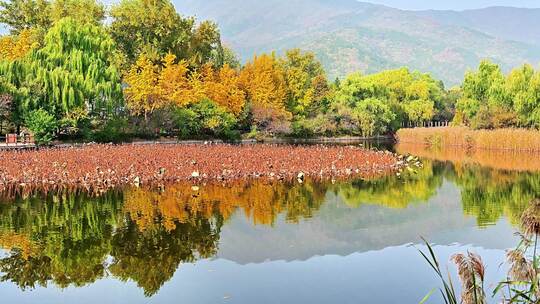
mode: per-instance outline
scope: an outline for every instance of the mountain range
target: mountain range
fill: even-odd
[[[352,72],[359,71],[371,73],[385,69],[406,66],[413,70],[431,73],[435,77],[444,81],[447,86],[459,84],[466,70],[475,68],[482,59],[489,59],[500,64],[505,71],[526,62],[537,66],[540,61],[540,9],[500,7],[461,11],[409,11],[353,0],[202,0],[176,0],[175,6],[183,15],[194,15],[201,19],[212,19],[218,23],[222,31],[222,39],[245,61],[258,53],[274,51],[280,53],[289,48],[299,48],[314,52],[325,67],[329,78],[343,77]]]

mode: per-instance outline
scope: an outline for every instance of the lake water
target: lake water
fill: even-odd
[[[418,303],[430,290],[441,285],[416,249],[423,249],[421,235],[431,242],[441,261],[446,264],[452,254],[469,250],[479,253],[487,266],[486,286],[491,291],[496,281],[505,277],[504,250],[513,247],[519,242],[515,234],[521,212],[540,191],[540,174],[534,172],[494,169],[470,162],[438,161],[423,157],[423,168],[370,181],[356,180],[345,182],[314,182],[288,184],[256,182],[223,186],[183,184],[156,189],[130,188],[93,196],[82,193],[36,194],[23,197],[5,195],[0,204],[0,291],[3,303],[295,303]],[[442,303],[436,293],[427,303]],[[456,273],[453,265],[448,262],[449,272]]]

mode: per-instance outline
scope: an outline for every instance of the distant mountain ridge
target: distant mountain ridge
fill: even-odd
[[[466,27],[480,31],[497,38],[516,41],[540,46],[540,9],[528,8],[502,7],[498,6],[481,9],[458,11],[438,11],[434,10],[422,11],[417,12],[418,16],[425,17],[444,24]]]
[[[181,13],[215,20],[221,26],[223,38],[245,61],[257,53],[275,50],[279,52],[295,47],[315,52],[327,69],[329,78],[341,77],[358,70],[369,73],[384,69],[405,66],[425,72],[430,72],[449,86],[460,83],[466,70],[475,67],[484,57],[500,64],[506,70],[526,62],[536,65],[540,62],[540,9],[522,9],[499,7],[465,11],[408,11],[352,0],[264,0],[183,0],[175,3]]]

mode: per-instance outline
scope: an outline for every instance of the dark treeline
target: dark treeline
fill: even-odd
[[[529,66],[518,69],[505,78],[497,65],[482,63],[478,72],[467,74],[462,88],[446,90],[443,84],[429,75],[402,68],[369,75],[355,73],[342,80],[329,81],[322,66],[313,53],[292,49],[279,56],[274,53],[256,55],[243,66],[231,50],[223,45],[217,24],[180,15],[169,0],[123,0],[109,8],[94,0],[12,0],[0,3],[0,21],[10,30],[10,34],[0,38],[0,133],[17,132],[22,128],[34,133],[37,143],[46,143],[55,138],[103,141],[120,141],[135,137],[177,136],[181,138],[228,138],[272,136],[327,136],[354,135],[371,136],[390,133],[406,124],[420,124],[427,121],[451,121],[457,108],[457,122],[477,127],[518,126],[539,127],[540,73]],[[479,123],[486,117],[493,117],[493,121]]]

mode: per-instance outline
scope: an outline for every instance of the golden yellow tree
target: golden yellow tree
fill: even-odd
[[[124,79],[127,85],[124,91],[128,107],[133,114],[146,116],[158,109],[171,105],[182,107],[199,102],[205,99],[211,100],[233,114],[237,116],[242,112],[245,104],[245,94],[240,85],[240,76],[238,72],[227,65],[216,71],[211,65],[205,65],[198,71],[190,71],[187,61],[183,60],[177,63],[175,55],[169,53],[163,57],[161,64],[155,64],[145,56],[141,56],[129,70]]]
[[[260,56],[255,56],[252,62],[248,62],[240,75],[240,84],[246,92],[251,103],[258,106],[274,108],[280,110],[285,110],[287,93],[287,88],[282,67],[274,55],[264,54]]]
[[[165,102],[162,96],[162,90],[158,87],[159,77],[159,66],[157,66],[144,55],[139,57],[135,64],[128,71],[124,78],[127,86],[124,90],[124,92],[128,109],[135,115],[144,115],[145,117],[149,114],[163,106]]]
[[[237,116],[242,112],[246,101],[245,92],[240,88],[239,74],[236,70],[232,69],[229,65],[225,64],[222,68],[217,71],[210,66],[206,66],[203,73],[204,77],[205,94],[207,98],[213,101],[227,110]]]
[[[189,73],[188,64],[183,60],[178,63],[175,63],[176,59],[175,55],[169,53],[162,60],[163,68],[159,74],[157,85],[163,100],[166,100],[168,104],[173,104],[182,107],[198,101],[204,97],[202,90],[198,89],[199,85],[199,78],[196,73]]]
[[[252,62],[247,63],[245,67],[240,74],[240,83],[242,88],[246,91],[248,100],[250,104],[253,119],[256,126],[271,133],[285,133],[289,131],[292,114],[286,110],[287,92],[287,87],[282,66],[274,55],[264,54],[260,56],[255,56]]]
[[[27,29],[21,31],[19,35],[13,36],[5,36],[0,38],[0,60],[4,60],[13,61],[21,58],[25,56],[29,51],[38,46],[38,44],[34,36],[35,36],[32,30]]]

